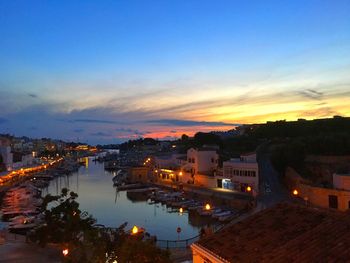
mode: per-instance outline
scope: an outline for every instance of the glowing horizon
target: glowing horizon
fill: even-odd
[[[263,123],[267,121],[324,118],[336,115],[350,116],[350,10],[350,4],[346,1],[305,2],[296,0],[269,3],[238,1],[221,1],[217,4],[210,1],[187,1],[183,3],[169,3],[155,1],[152,5],[142,1],[106,3],[80,1],[55,3],[16,1],[7,1],[0,4],[4,15],[0,21],[0,31],[2,38],[0,42],[0,133],[11,133],[36,137],[50,137],[71,140],[78,139],[95,143],[115,143],[142,136],[152,136],[160,139],[175,138],[184,133],[191,135],[198,131],[229,130],[239,124]]]

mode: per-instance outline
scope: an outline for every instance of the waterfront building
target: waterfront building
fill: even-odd
[[[145,183],[150,181],[151,180],[149,174],[149,168],[144,166],[139,166],[137,167],[131,167],[129,170],[129,176],[131,181],[134,182],[141,182]]]
[[[34,161],[33,153],[13,152],[13,164],[12,168],[14,169],[18,169],[20,168],[32,166]]]
[[[196,149],[194,148],[190,148],[187,152],[187,163],[185,168],[188,170],[189,169],[192,174],[203,174],[214,175],[214,171],[217,169],[218,165],[218,161],[219,157],[216,151],[216,150],[209,148],[200,148]]]
[[[223,175],[222,180],[218,179],[218,187],[222,187],[222,188],[235,190],[243,192],[247,192],[247,188],[257,193],[259,188],[259,171],[258,164],[256,158],[256,153],[250,153],[246,154],[243,154],[238,158],[231,159],[228,161],[223,162]]]
[[[193,148],[189,149],[186,154],[173,154],[158,156],[154,156],[154,176],[160,181],[177,182],[195,184],[207,187],[216,187],[215,173],[218,168],[218,155],[214,149],[201,147],[197,149]]]
[[[350,237],[348,233],[350,228],[350,219],[347,214],[336,211],[332,212],[324,210],[288,204],[279,204],[274,207],[264,210],[237,223],[224,228],[216,233],[204,237],[197,242],[191,245],[193,256],[193,263],[202,263],[213,262],[218,263],[241,262],[330,262],[343,262],[350,258],[350,251],[348,247],[350,243]]]
[[[4,166],[7,171],[11,171],[13,167],[13,155],[11,151],[10,140],[6,138],[0,138],[0,154],[2,158]]]
[[[187,160],[186,164],[182,168],[184,172],[187,176],[192,178],[192,183],[196,185],[202,186],[204,187],[213,188],[217,186],[215,176],[218,169],[218,164],[219,156],[215,148],[209,147],[203,147],[201,148],[190,148],[187,152]]]

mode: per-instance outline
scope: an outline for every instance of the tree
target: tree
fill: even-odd
[[[79,195],[64,188],[61,194],[57,196],[48,195],[44,197],[42,206],[44,213],[44,219],[45,223],[33,231],[28,238],[44,247],[48,243],[57,243],[64,249],[68,249],[69,253],[64,259],[65,262],[99,262],[103,263],[108,262],[138,262],[142,263],[153,262],[170,262],[168,253],[156,247],[152,241],[147,241],[143,240],[143,235],[132,236],[125,231],[126,223],[115,229],[102,227],[95,224],[96,220],[86,212],[82,212],[79,208],[79,203],[75,200]]]
[[[185,134],[184,133],[181,137],[181,139],[183,142],[187,142],[189,138],[189,136]]]

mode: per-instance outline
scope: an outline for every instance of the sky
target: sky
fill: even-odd
[[[263,123],[267,121],[323,118],[337,115],[350,116],[350,1],[333,0],[247,1],[164,0],[84,1],[55,0],[39,1],[0,0],[0,133],[10,133],[18,136],[47,137],[91,143],[118,143],[132,138],[147,137],[170,139],[178,137],[184,133],[191,135],[198,131],[228,130],[240,124]]]

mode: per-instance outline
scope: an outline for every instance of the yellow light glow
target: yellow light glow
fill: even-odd
[[[205,210],[210,210],[211,208],[210,204],[206,204],[205,206]]]
[[[137,226],[133,226],[132,230],[132,234],[136,234],[140,231],[139,230]]]
[[[63,248],[62,253],[65,257],[66,256],[70,253],[69,252],[68,248],[64,249]]]
[[[246,188],[247,192],[251,192],[252,188],[249,186]]]
[[[179,175],[182,176],[183,174],[182,170],[181,172],[180,170]]]
[[[300,193],[297,192],[299,191],[295,189],[293,191],[293,195],[296,196]]]
[[[180,207],[179,212],[182,213],[183,213],[183,209],[184,208]]]
[[[173,170],[165,169],[161,169],[162,172],[166,172],[171,173],[173,172]]]

